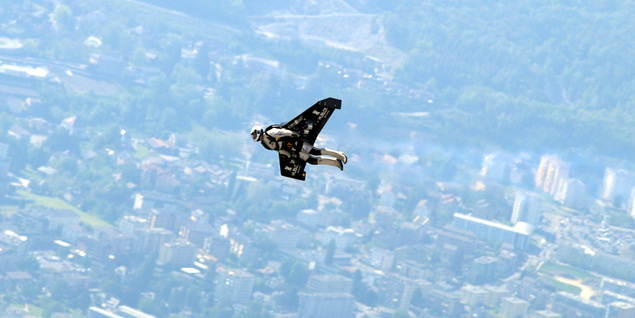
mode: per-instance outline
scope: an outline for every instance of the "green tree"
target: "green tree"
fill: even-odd
[[[309,278],[310,272],[306,265],[299,262],[295,262],[292,267],[288,278],[286,282],[295,287],[300,288],[305,286]]]

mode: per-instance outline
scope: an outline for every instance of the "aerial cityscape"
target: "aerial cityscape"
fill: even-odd
[[[23,0],[0,9],[0,317],[195,317],[226,318],[587,317],[635,317],[635,175],[632,108],[635,79],[620,70],[631,67],[635,48],[624,43],[623,33],[615,33],[614,47],[599,40],[583,54],[571,48],[572,63],[565,62],[558,39],[574,26],[629,18],[635,7],[615,3],[584,6],[539,4],[528,23],[522,9],[428,2],[389,4],[373,0],[285,1],[263,4],[246,0],[212,4],[197,0],[180,6],[169,1],[103,0],[68,1]],[[344,168],[308,164],[305,182],[281,176],[277,153],[266,151],[249,136],[251,126],[285,122],[328,96],[343,103],[322,130],[315,145],[341,150],[349,157]],[[502,36],[508,42],[483,50],[491,43],[451,17],[451,11],[500,37],[495,25],[515,22],[524,27]],[[520,43],[525,43],[544,16],[567,13],[534,53],[525,53]],[[454,47],[444,36],[454,33],[475,41]],[[482,24],[473,9],[503,21]],[[585,13],[592,16],[591,22],[578,21]],[[617,85],[606,77],[632,83]],[[532,7],[532,2],[520,1],[519,7]],[[484,58],[505,53],[499,60]]]

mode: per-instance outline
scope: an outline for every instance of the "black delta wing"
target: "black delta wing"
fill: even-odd
[[[305,170],[306,162],[297,157],[304,141],[313,145],[319,134],[335,109],[341,109],[341,100],[333,98],[327,98],[317,102],[302,113],[294,118],[290,121],[282,125],[282,127],[300,133],[299,142],[287,142],[283,147],[292,154],[291,158],[281,155],[279,157],[281,173],[283,176],[305,181],[306,175]]]

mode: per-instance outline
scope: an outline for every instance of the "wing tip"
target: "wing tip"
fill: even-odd
[[[341,109],[341,107],[342,101],[339,99],[331,97],[329,97],[327,98],[322,100],[318,103],[324,104],[327,107],[337,109]]]

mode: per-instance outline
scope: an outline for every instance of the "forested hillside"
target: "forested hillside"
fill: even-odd
[[[500,140],[509,145],[557,148],[593,146],[601,150],[621,155],[631,153],[635,146],[633,135],[635,96],[635,59],[635,23],[632,17],[635,12],[635,6],[632,2],[610,1],[591,2],[571,1],[477,1],[468,3],[460,1],[414,1],[406,0],[397,5],[394,11],[385,13],[385,25],[389,43],[408,53],[408,60],[399,72],[398,80],[423,86],[438,94],[437,99],[446,106],[457,110],[444,113],[446,133],[451,134],[456,131],[466,135],[474,135],[494,141]]]

